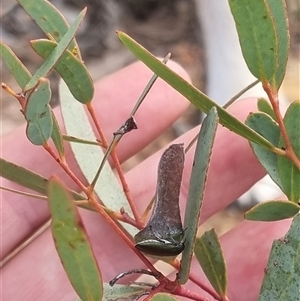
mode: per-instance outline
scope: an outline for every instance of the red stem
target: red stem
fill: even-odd
[[[23,94],[17,93],[12,90],[7,84],[3,83],[1,83],[1,85],[2,89],[12,96],[18,100],[20,104],[22,109],[21,110],[22,113],[24,113],[25,108],[26,104],[26,100]]]
[[[209,287],[202,283],[200,281],[194,274],[190,272],[189,275],[189,280],[199,286],[201,289],[209,294],[214,298],[219,301],[222,301],[221,297],[213,290]],[[174,261],[172,264],[172,266],[178,270],[180,269],[180,264],[178,260],[174,260]]]
[[[189,290],[182,286],[176,281],[172,281],[168,280],[169,281],[161,281],[158,286],[153,289],[150,293],[144,300],[145,301],[146,301],[150,300],[153,296],[154,295],[159,292],[167,292],[176,295],[188,298],[197,301],[211,301],[213,300],[209,300],[205,297],[202,297],[202,296]]]
[[[87,189],[72,171],[64,160],[59,157],[47,142],[46,141],[43,145],[44,148],[54,159],[61,167],[71,178],[79,187],[82,190],[88,195],[88,191]]]
[[[292,146],[282,118],[279,107],[278,92],[273,90],[270,84],[271,83],[263,83],[263,87],[267,94],[269,98],[273,108],[279,127],[286,146],[285,153],[286,151],[286,157],[290,159],[297,167],[299,170],[300,168],[300,160],[295,153]]]
[[[189,273],[189,280],[191,281],[197,285],[203,290],[208,293],[215,299],[219,301],[222,301],[222,298],[214,291],[209,287],[199,281],[199,280],[193,273]]]
[[[129,188],[125,179],[124,174],[117,156],[115,148],[111,150],[111,156],[118,174],[122,187],[131,209],[134,217],[138,224],[139,224],[140,220],[140,217],[137,210],[130,192]],[[105,149],[106,148],[108,147],[108,143],[103,132],[101,127],[99,123],[93,108],[91,102],[87,104],[86,104],[88,111],[89,112],[98,132],[101,139],[101,142]]]
[[[208,298],[200,296],[200,295],[189,290],[182,286],[180,286],[177,291],[176,289],[173,293],[176,295],[188,298],[193,300],[200,301],[209,301],[222,300],[218,298],[218,299],[209,300]]]

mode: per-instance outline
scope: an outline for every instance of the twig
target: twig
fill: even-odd
[[[264,82],[263,87],[266,92],[268,96],[274,111],[280,130],[285,143],[286,148],[285,151],[285,156],[291,160],[296,166],[299,170],[300,168],[300,160],[297,156],[294,151],[290,140],[284,124],[283,119],[280,112],[278,96],[278,92],[273,90],[270,84],[271,83],[265,83]]]

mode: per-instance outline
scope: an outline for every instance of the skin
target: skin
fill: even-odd
[[[23,300],[75,300],[76,296],[64,273],[62,266],[55,250],[49,228],[2,268],[2,301]],[[272,241],[284,235],[288,229],[291,219],[280,222],[272,223],[243,222],[237,227],[223,236],[221,240],[228,269],[228,296],[230,300],[257,300],[262,279]],[[213,152],[201,218],[201,222],[227,206],[265,174],[255,158],[247,142],[224,128],[219,127]],[[139,129],[128,134],[121,142],[118,151],[120,160],[124,161],[141,149],[161,133],[173,122],[181,116],[188,106],[188,102],[162,81],[158,81],[136,116]],[[150,77],[152,73],[140,63],[136,63],[96,83],[96,90],[94,105],[107,137],[123,123],[137,98]],[[2,231],[1,258],[6,256],[49,218],[49,214],[46,202],[1,191],[1,227]],[[134,268],[144,268],[143,264],[127,246],[105,222],[102,217],[94,213],[81,210],[83,220],[92,243],[94,252],[101,268],[104,281],[108,281],[121,272]],[[77,188],[47,153],[27,141],[23,127],[1,138],[1,157],[31,169],[46,177],[55,174],[66,182],[71,189]],[[126,174],[127,181],[141,213],[155,190],[157,165],[163,149],[143,162]],[[249,112],[256,110],[256,99],[246,99],[230,107],[229,111],[243,121]],[[193,154],[191,150],[186,157],[180,200],[182,209],[186,199]],[[194,129],[179,138],[174,142],[187,144],[199,129]],[[71,155],[70,149],[66,149],[70,165],[76,174],[80,175],[79,169]],[[170,63],[171,67],[183,77],[188,78],[184,70],[174,63]],[[3,186],[21,189],[17,185],[1,179]],[[192,272],[205,279],[195,262]],[[187,287],[200,293],[198,288],[188,283]],[[61,120],[58,109],[56,111],[60,124]]]

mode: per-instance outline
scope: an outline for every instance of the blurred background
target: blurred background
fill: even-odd
[[[77,36],[83,58],[94,79],[98,79],[132,63],[135,59],[118,39],[115,33],[116,29],[123,30],[157,56],[165,56],[168,52],[172,52],[172,59],[181,64],[188,72],[194,85],[222,104],[246,85],[238,82],[238,78],[244,78],[247,84],[251,83],[244,65],[237,63],[240,53],[232,18],[228,12],[227,1],[199,0],[113,0],[109,1],[101,0],[52,0],[51,2],[59,9],[70,23],[74,20],[79,11],[87,5],[88,9],[85,20]],[[0,0],[1,20],[0,29],[1,39],[8,44],[32,73],[36,70],[41,63],[41,59],[30,49],[29,40],[45,37],[44,35],[18,4],[11,0]],[[283,97],[286,102],[290,102],[299,98],[299,81],[300,65],[299,61],[300,41],[300,5],[299,0],[287,0],[287,7],[291,38],[290,54],[286,78],[283,84]],[[126,162],[124,168],[128,170],[146,157],[163,147],[177,136],[198,124],[201,118],[199,112],[191,106],[187,113],[165,133],[151,144],[140,154]],[[20,112],[18,103],[10,96],[1,91],[0,98],[0,134],[4,135],[25,122]],[[202,229],[215,227],[221,235],[243,218],[242,214],[245,209],[257,201],[255,196],[248,195],[248,204],[231,207],[210,220]],[[1,60],[1,80],[18,92],[18,88]],[[58,76],[53,72],[49,75],[52,82],[53,95],[52,106],[58,105],[57,88]],[[230,78],[225,74],[233,64],[239,64],[233,68],[237,75]],[[258,96],[259,91],[253,90],[253,96]],[[224,99],[219,98],[220,94]]]

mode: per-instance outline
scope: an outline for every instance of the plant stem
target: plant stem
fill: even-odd
[[[47,200],[47,197],[45,195],[41,195],[32,193],[24,192],[14,189],[2,186],[1,184],[0,186],[0,190],[3,190],[11,192],[17,194],[33,198],[37,199],[46,200]]]
[[[17,93],[12,90],[7,84],[3,83],[1,83],[1,85],[2,89],[12,96],[18,100],[22,108],[21,111],[23,113],[25,109],[26,104],[26,100],[24,95],[21,93]]]
[[[189,280],[196,284],[197,285],[203,290],[208,293],[215,299],[219,301],[222,301],[222,299],[217,293],[207,286],[199,281],[199,279],[192,273],[190,273],[189,276]]]
[[[199,281],[199,280],[194,274],[190,272],[189,275],[189,280],[199,286],[201,289],[209,294],[215,299],[219,301],[223,301],[222,300],[218,294],[209,287]],[[179,270],[180,268],[180,262],[177,260],[175,260],[171,263],[170,263],[175,269]]]
[[[179,296],[186,297],[193,300],[198,301],[208,301],[223,300],[219,297],[216,299],[210,300],[206,297],[203,297],[198,294],[191,291],[182,286],[180,286],[177,291],[176,289],[173,293]]]
[[[51,222],[51,218],[50,218],[43,224],[24,241],[19,245],[14,248],[9,254],[1,260],[0,264],[0,268],[1,268],[11,260],[24,249],[29,245],[38,237],[47,230],[50,226]]]
[[[116,149],[114,147],[111,152],[111,156],[118,174],[121,183],[125,194],[131,209],[134,217],[137,222],[138,224],[140,220],[140,218],[135,205],[133,199],[131,195],[123,172],[118,158],[116,153]],[[89,112],[98,132],[102,143],[105,149],[108,147],[108,143],[102,130],[95,113],[91,103],[89,103],[86,105]]]
[[[58,156],[57,155],[50,145],[46,142],[43,145],[44,148],[54,159],[61,167],[70,177],[79,187],[82,190],[87,194],[88,192],[86,187],[85,186],[77,177],[72,171],[69,167],[67,163]]]
[[[243,89],[231,98],[228,102],[223,105],[223,107],[224,109],[229,107],[232,104],[246,92],[256,85],[261,81],[258,80],[256,80],[250,84]]]
[[[273,108],[279,127],[286,146],[285,153],[286,151],[285,156],[291,160],[296,166],[299,170],[300,168],[300,160],[297,156],[294,151],[284,124],[283,119],[281,115],[279,107],[278,92],[273,90],[269,82],[266,83],[263,83],[263,87],[267,94],[269,98]]]

